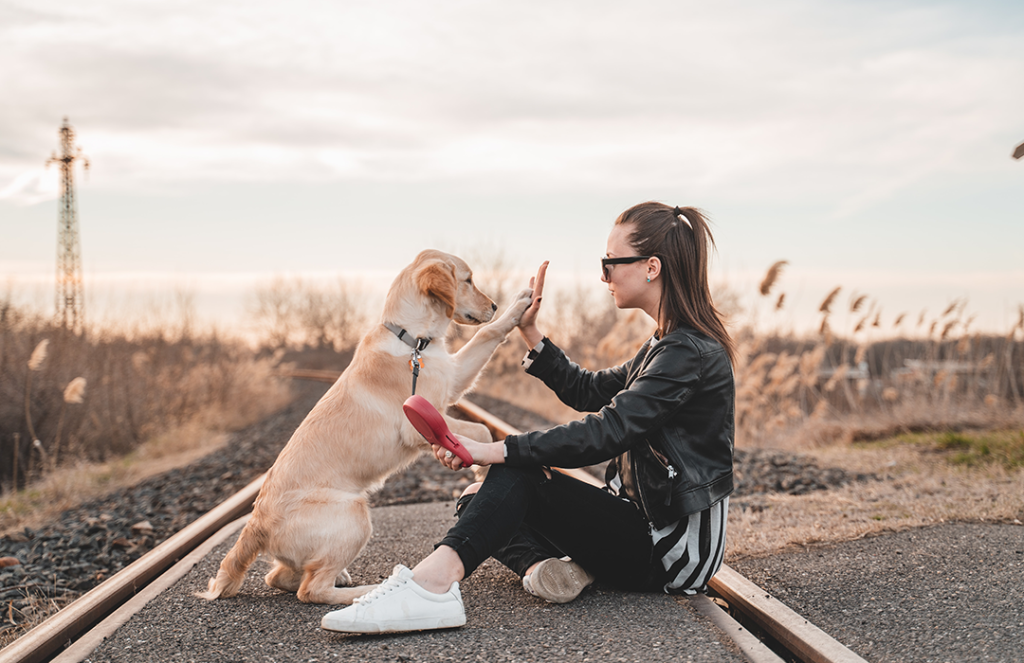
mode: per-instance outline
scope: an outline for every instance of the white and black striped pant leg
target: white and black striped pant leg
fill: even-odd
[[[721,566],[724,556],[729,497],[727,497],[705,510],[694,514],[662,529],[652,531],[655,559],[660,559],[665,573],[664,588],[666,592],[691,594],[704,591],[708,582]]]

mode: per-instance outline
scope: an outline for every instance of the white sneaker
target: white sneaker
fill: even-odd
[[[566,603],[574,599],[588,586],[594,582],[595,577],[569,558],[565,557],[561,559],[550,558],[542,561],[532,573],[523,577],[523,586],[530,593],[551,603]]]
[[[350,606],[327,614],[323,617],[321,625],[323,629],[351,633],[380,633],[412,631],[458,627],[467,623],[458,583],[454,582],[448,592],[441,594],[429,592],[414,581],[412,571],[403,565],[396,565],[391,576],[376,588],[359,598]]]

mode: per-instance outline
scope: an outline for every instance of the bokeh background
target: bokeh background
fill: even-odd
[[[522,276],[551,259],[553,286],[601,291],[596,265],[614,216],[634,203],[649,199],[706,209],[714,220],[719,249],[714,276],[745,298],[771,263],[786,259],[787,306],[772,321],[799,332],[818,327],[817,307],[835,285],[873,297],[890,322],[902,311],[942,310],[955,300],[968,300],[976,328],[1005,332],[1024,294],[1024,164],[1008,156],[1024,136],[1024,6],[1011,1],[920,1],[532,2],[136,2],[104,0],[86,3],[2,0],[0,15],[0,273],[22,300],[49,305],[54,268],[56,168],[44,169],[63,116],[68,116],[93,167],[78,188],[87,301],[92,319],[120,318],[185,292],[198,319],[240,327],[253,287],[283,273],[331,283],[340,274],[380,297],[396,271],[423,247],[498,257]]]
[[[608,230],[619,212],[645,199],[704,208],[713,222],[719,249],[712,268],[715,299],[737,341],[737,447],[851,451],[866,440],[933,453],[982,477],[948,485],[990,485],[1024,466],[1024,163],[1010,157],[1024,134],[1024,5],[994,1],[568,2],[169,2],[0,0],[0,492],[0,529],[86,495],[207,454],[237,429],[266,416],[294,398],[294,370],[342,371],[362,333],[377,320],[384,295],[395,274],[427,246],[458,253],[472,264],[480,287],[500,303],[523,286],[542,260],[551,260],[543,326],[581,365],[598,369],[629,358],[654,327],[638,312],[617,311],[598,276]],[[75,168],[84,282],[85,334],[70,333],[53,320],[58,172],[45,167],[66,115],[91,168]],[[559,422],[577,417],[521,371],[522,342],[514,335],[496,354],[476,393]],[[448,340],[455,349],[474,332],[454,325]],[[841,464],[876,463],[854,453]]]

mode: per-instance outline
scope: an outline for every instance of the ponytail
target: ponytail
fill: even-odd
[[[719,342],[726,351],[731,362],[735,363],[735,345],[724,325],[721,314],[714,306],[708,282],[709,252],[716,247],[706,219],[699,210],[691,207],[670,207],[661,203],[647,202],[635,206],[622,213],[616,221],[616,225],[632,224],[629,242],[639,255],[657,256],[661,261],[662,291],[658,314],[659,336],[662,337],[682,325],[688,325]]]

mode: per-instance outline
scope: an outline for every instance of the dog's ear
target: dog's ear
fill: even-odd
[[[457,286],[454,271],[454,267],[441,260],[430,260],[418,271],[416,279],[417,285],[424,294],[437,299],[446,306],[446,314],[448,318],[453,318],[455,310],[455,302]]]

